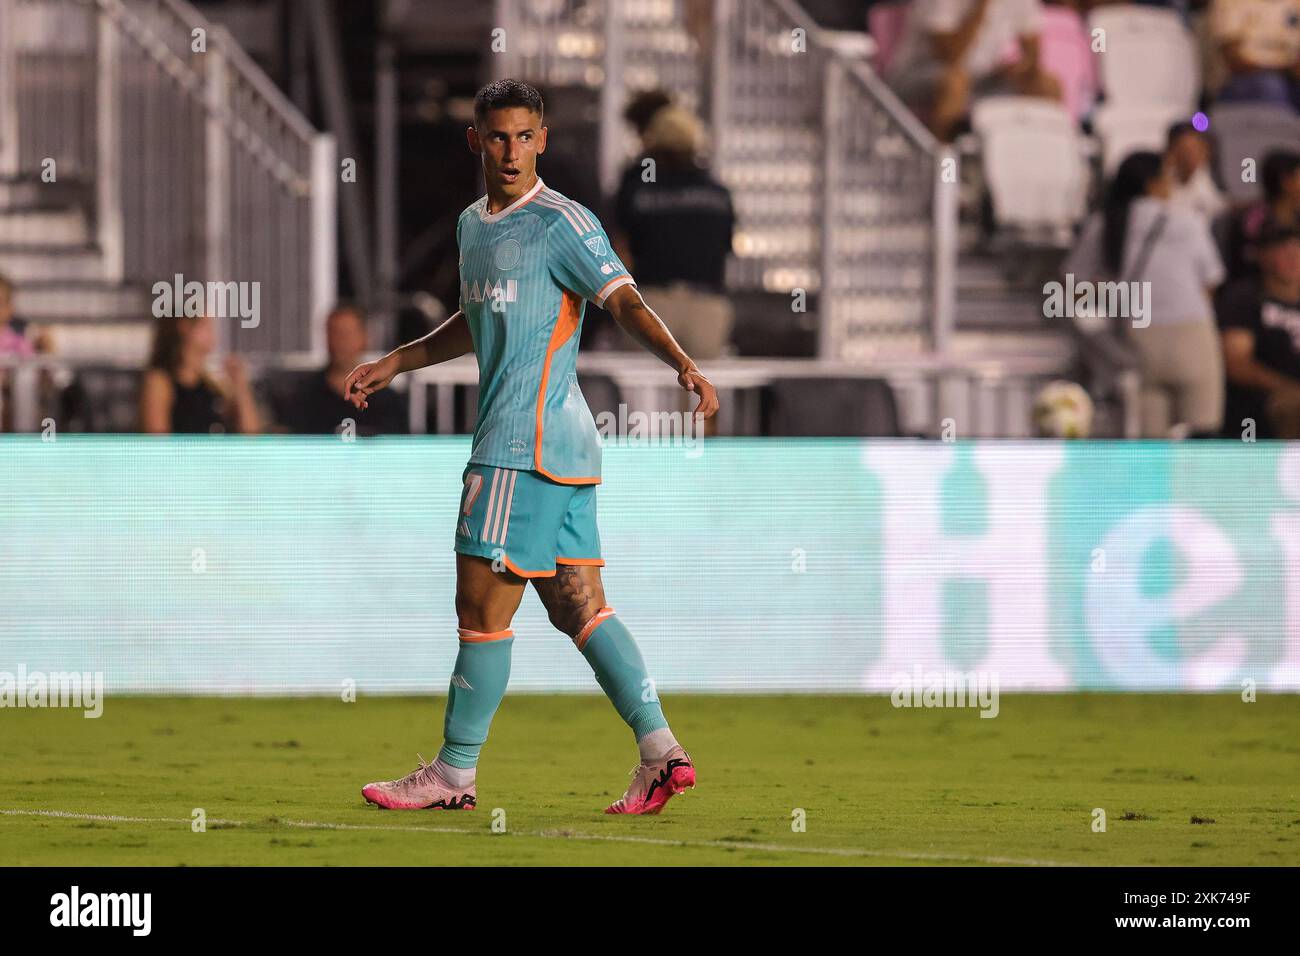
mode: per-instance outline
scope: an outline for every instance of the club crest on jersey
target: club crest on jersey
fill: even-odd
[[[462,301],[469,302],[499,301],[511,303],[517,301],[518,295],[517,281],[513,279],[505,279],[494,281],[488,280],[468,282],[462,281],[461,286]]]
[[[522,254],[521,246],[518,240],[513,238],[508,238],[497,244],[494,250],[494,261],[497,268],[503,271],[513,269],[519,264]]]
[[[599,257],[605,256],[607,252],[603,236],[594,236],[585,240],[584,243],[594,256]]]

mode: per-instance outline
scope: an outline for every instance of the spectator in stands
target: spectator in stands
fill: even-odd
[[[353,419],[356,423],[356,435],[368,435],[409,433],[408,412],[402,393],[387,388],[370,396],[368,409],[358,410],[343,398],[343,384],[349,372],[363,361],[368,347],[366,318],[358,306],[339,303],[326,318],[326,338],[329,361],[327,366],[300,385],[289,404],[276,417],[293,432],[300,434],[332,434],[338,431],[344,419]]]
[[[214,319],[205,317],[163,317],[156,321],[150,359],[143,377],[140,398],[140,432],[165,434],[219,434],[229,432],[255,434],[261,431],[261,420],[253,396],[246,365],[239,356],[232,354],[226,357],[225,369],[229,382],[223,386],[207,372],[206,363],[216,344]]]
[[[1300,227],[1271,220],[1262,229],[1257,243],[1261,273],[1226,286],[1218,298],[1218,320],[1221,328],[1228,386],[1226,429],[1235,434],[1247,419],[1255,421],[1257,438],[1300,439]]]
[[[1041,0],[915,0],[909,11],[907,28],[890,72],[890,81],[906,104],[919,115],[940,140],[951,140],[976,98],[1001,93],[1061,99],[1061,85],[1039,62]],[[1009,64],[1004,58],[1009,46],[1019,44],[1019,57]]]
[[[14,304],[15,289],[13,283],[5,276],[0,273],[0,354],[13,354],[23,356],[30,356],[37,353],[47,353],[53,351],[53,344],[49,332],[16,315]]]
[[[1224,387],[1222,358],[1211,296],[1224,277],[1224,268],[1204,217],[1169,202],[1172,184],[1162,156],[1151,152],[1138,152],[1124,159],[1108,188],[1103,211],[1089,220],[1079,243],[1066,260],[1065,271],[1085,280],[1139,284],[1150,292],[1142,315],[1118,316],[1135,351],[1142,376],[1142,435],[1150,438],[1218,433],[1222,421]]]
[[[48,334],[35,328],[15,314],[14,303],[14,286],[6,276],[0,274],[0,356],[30,357],[38,353],[51,351],[51,343]],[[10,431],[14,428],[12,384],[8,370],[0,368],[0,431]],[[43,370],[38,377],[38,389],[43,393],[53,390],[52,377],[48,370]]]
[[[651,121],[659,110],[673,104],[668,93],[661,89],[653,89],[639,92],[630,99],[624,111],[624,118],[634,129],[642,144],[642,154],[646,153],[644,139],[646,131]],[[631,166],[625,173],[632,171]]]
[[[616,199],[615,247],[662,320],[689,355],[709,360],[725,353],[734,319],[730,300],[724,295],[725,261],[731,249],[734,215],[730,192],[698,162],[703,137],[697,119],[683,108],[667,106],[657,109],[642,136],[650,165],[637,164],[625,171]]]
[[[1227,81],[1219,90],[1218,99],[1223,102],[1238,101],[1264,102],[1300,108],[1300,0],[1215,0],[1211,12],[1211,32],[1223,55],[1229,74]]]
[[[1211,222],[1227,208],[1227,202],[1215,183],[1211,171],[1211,147],[1209,139],[1189,122],[1178,122],[1168,130],[1165,158],[1171,181],[1171,200],[1205,217],[1207,222]]]
[[[4,276],[0,274],[0,354],[8,354],[26,357],[36,353],[35,343],[27,336],[27,323],[16,317],[13,304],[14,285]]]
[[[1256,274],[1258,270],[1255,245],[1257,237],[1265,222],[1270,219],[1289,225],[1300,225],[1300,152],[1277,151],[1267,155],[1261,164],[1259,174],[1264,196],[1263,200],[1246,207],[1233,215],[1228,224],[1224,250],[1230,280],[1234,280]]]

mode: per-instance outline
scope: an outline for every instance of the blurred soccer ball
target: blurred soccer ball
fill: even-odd
[[[1057,379],[1045,385],[1038,393],[1034,401],[1033,416],[1035,427],[1040,437],[1049,438],[1087,438],[1090,433],[1093,414],[1093,403],[1084,389],[1079,384]]]

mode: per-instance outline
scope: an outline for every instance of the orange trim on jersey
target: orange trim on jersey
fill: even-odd
[[[579,327],[581,300],[576,294],[563,289],[561,310],[547,348],[536,407],[536,420],[534,466],[537,471],[550,480],[562,484],[598,484],[602,480],[598,477],[562,477],[554,474],[543,466],[542,459],[544,420],[544,408],[551,365],[554,354],[573,337]]]
[[[591,634],[605,620],[614,615],[615,611],[611,607],[607,606],[598,611],[573,639],[578,650],[582,651]]]
[[[513,637],[512,629],[495,632],[479,632],[464,628],[457,628],[460,641],[466,643],[484,643]]]
[[[592,566],[604,566],[606,562],[602,559],[557,557],[555,560],[557,565]]]
[[[602,484],[602,478],[596,476],[586,477],[564,477],[556,475],[541,466],[540,462],[535,463],[535,470],[550,480],[559,484],[574,485]],[[539,439],[540,437],[540,425],[539,427]]]

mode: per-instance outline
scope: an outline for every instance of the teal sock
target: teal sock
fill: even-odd
[[[581,652],[592,668],[599,684],[638,740],[652,731],[668,727],[653,682],[649,677],[643,657],[631,633],[618,617],[611,613],[601,621],[580,646]]]
[[[444,742],[438,757],[453,768],[470,769],[476,766],[482,745],[487,739],[490,723],[504,695],[508,683],[513,636],[511,631],[505,631],[505,637],[486,641],[467,641],[463,633],[450,685],[444,723]]]

